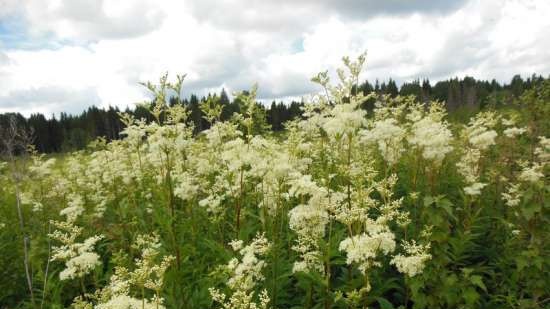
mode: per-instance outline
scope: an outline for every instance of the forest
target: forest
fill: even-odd
[[[509,83],[502,84],[494,80],[490,81],[478,80],[467,76],[461,79],[457,78],[437,82],[432,86],[427,79],[403,83],[399,88],[393,79],[380,83],[377,79],[374,84],[366,81],[359,84],[359,89],[366,95],[372,92],[382,95],[387,93],[390,97],[413,95],[421,102],[438,101],[445,102],[446,109],[450,111],[477,110],[488,105],[494,106],[507,105],[518,99],[523,92],[538,85],[548,78],[534,74],[525,80],[519,75],[515,75]],[[38,113],[33,114],[26,118],[20,114],[14,113],[8,113],[0,114],[0,127],[7,127],[10,118],[15,118],[19,126],[33,131],[33,143],[37,151],[44,153],[64,152],[83,149],[92,141],[99,137],[103,137],[109,140],[120,139],[120,133],[124,127],[119,118],[121,111],[118,107],[109,107],[105,109],[92,106],[78,115],[74,115],[63,113],[59,115],[45,115]],[[212,94],[202,97],[192,94],[181,100],[168,100],[170,105],[179,104],[186,106],[191,113],[187,121],[192,122],[195,134],[208,128],[210,124],[204,119],[204,115],[199,105],[205,101],[214,100],[223,106],[221,120],[229,120],[233,114],[241,111],[243,103],[238,100],[231,101],[223,88],[220,94]],[[273,102],[269,104],[258,102],[258,106],[266,116],[266,121],[273,131],[281,131],[285,122],[302,116],[301,108],[304,102]],[[144,118],[151,122],[152,117],[145,107],[139,105],[132,109],[125,109],[124,113],[132,114],[137,119]],[[362,107],[367,110],[372,110],[374,101],[370,99]]]

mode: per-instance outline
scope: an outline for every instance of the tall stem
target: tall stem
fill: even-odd
[[[237,238],[238,238],[240,230],[240,219],[243,195],[243,170],[241,167],[240,174],[240,181],[239,179],[240,185],[240,189],[239,196],[237,200],[236,211],[236,234]]]
[[[47,262],[45,270],[44,281],[43,287],[41,304],[40,308],[43,308],[47,287],[49,268],[51,257],[51,242],[49,236],[48,238],[48,255]],[[51,224],[48,224],[48,236],[51,232]]]
[[[10,153],[11,165],[12,169],[12,173],[15,186],[16,204],[19,222],[20,230],[23,235],[24,263],[27,285],[30,293],[31,301],[34,308],[35,302],[32,284],[32,280],[30,271],[29,252],[29,238],[26,234],[24,228],[24,219],[22,211],[21,201],[20,177],[17,168],[17,164],[14,157],[12,153]]]

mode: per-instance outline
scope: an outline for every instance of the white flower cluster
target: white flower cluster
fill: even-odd
[[[270,246],[268,241],[263,234],[258,234],[249,245],[243,247],[243,242],[239,240],[235,240],[230,243],[231,247],[240,254],[242,259],[234,258],[226,265],[226,269],[230,272],[231,276],[226,284],[233,293],[229,297],[217,289],[210,287],[210,293],[213,300],[221,305],[225,309],[266,309],[270,300],[265,289],[258,295],[259,303],[254,300],[254,290],[257,284],[265,279],[262,273],[262,271],[266,264],[260,257],[266,254]]]
[[[139,250],[141,256],[135,260],[135,269],[131,271],[124,267],[116,267],[108,285],[95,293],[90,301],[85,301],[79,298],[75,303],[75,307],[88,308],[85,306],[101,309],[164,309],[163,300],[160,295],[164,280],[164,275],[174,258],[171,256],[160,257],[160,244],[158,235],[152,235],[139,235],[134,243],[133,247]],[[131,293],[133,286],[137,291],[141,291],[141,298],[132,296]],[[145,289],[152,291],[153,296],[148,299],[144,293]]]
[[[300,204],[289,211],[289,226],[298,236],[297,242],[292,249],[301,254],[301,261],[295,261],[293,272],[304,271],[316,271],[323,274],[324,269],[320,257],[318,240],[324,237],[326,226],[330,219],[327,209],[330,204],[330,198],[328,194],[328,190],[319,186],[311,179],[311,175],[304,175],[291,181],[290,182],[289,196],[308,199],[307,204]]]
[[[539,146],[535,148],[535,154],[537,157],[540,163],[546,165],[550,164],[550,138],[545,137],[540,135],[539,140]]]
[[[376,144],[383,158],[391,165],[396,164],[404,150],[403,143],[407,131],[401,127],[396,119],[390,118],[381,120],[375,121],[371,129],[362,131],[362,142],[366,144]]]
[[[331,136],[342,136],[355,134],[358,130],[366,125],[366,111],[358,108],[357,104],[346,103],[336,105],[328,114],[329,116],[323,125],[323,129]]]
[[[157,304],[155,300],[152,301],[139,299],[126,295],[116,295],[108,300],[107,302],[98,304],[93,308],[98,309],[163,309],[166,308],[162,305]]]
[[[544,166],[538,163],[534,163],[530,165],[525,164],[523,168],[517,178],[521,181],[531,183],[535,183],[539,181],[540,179],[544,177],[543,170]]]
[[[366,274],[369,269],[373,266],[380,266],[379,262],[374,261],[379,252],[386,255],[394,251],[396,245],[395,242],[395,235],[386,228],[388,227],[374,225],[367,227],[367,231],[371,230],[371,232],[353,236],[345,239],[340,243],[339,248],[340,251],[345,251],[347,255],[347,264],[357,264],[360,271]]]
[[[505,129],[503,132],[505,136],[509,138],[513,138],[523,134],[528,130],[525,128],[510,127],[510,128]]]
[[[479,196],[482,189],[488,184],[480,182],[480,160],[482,157],[482,152],[488,149],[490,146],[495,144],[495,139],[498,135],[496,131],[491,129],[497,124],[499,117],[493,112],[481,112],[471,119],[469,125],[465,127],[462,134],[466,140],[465,151],[460,160],[456,165],[459,173],[463,176],[467,185],[464,187],[464,191],[467,195],[474,196]]]
[[[426,261],[430,260],[432,255],[428,253],[430,246],[428,245],[421,245],[417,244],[413,239],[412,241],[404,243],[403,248],[405,249],[406,255],[399,254],[394,257],[390,263],[396,266],[398,270],[402,273],[406,274],[407,276],[412,277],[422,272],[425,266]]]
[[[546,168],[550,163],[550,139],[542,136],[539,139],[539,145],[534,149],[535,158],[535,162],[528,162],[522,161],[517,164],[522,168],[517,175],[517,183],[510,183],[506,191],[501,194],[501,196],[507,206],[514,207],[518,206],[521,202],[525,189],[529,186],[536,186],[543,182],[544,182]]]
[[[502,193],[502,198],[505,202],[507,206],[512,207],[514,207],[519,205],[521,201],[521,197],[520,184],[516,183],[518,184],[513,184],[508,187],[507,191]]]
[[[93,252],[95,244],[104,237],[100,235],[90,237],[81,242],[75,241],[81,234],[83,229],[75,225],[75,220],[81,215],[84,210],[82,200],[79,195],[72,195],[68,207],[62,210],[60,214],[66,216],[66,221],[51,221],[56,228],[54,232],[48,235],[53,239],[61,243],[61,245],[52,247],[52,261],[56,260],[65,261],[65,269],[59,275],[61,280],[65,280],[81,278],[88,274],[94,269],[101,264],[99,255]]]
[[[413,122],[411,129],[411,133],[408,142],[415,147],[421,149],[423,158],[427,160],[432,161],[438,165],[442,162],[446,155],[453,150],[451,143],[453,140],[453,136],[451,132],[448,128],[448,124],[442,120],[445,115],[442,104],[437,104],[435,101],[430,107],[430,112],[423,116],[419,116],[423,113],[419,110],[423,107],[411,108],[411,112],[413,116],[409,117]]]
[[[477,149],[482,150],[487,150],[490,146],[495,144],[495,139],[498,135],[494,128],[498,122],[499,118],[496,113],[492,112],[480,112],[474,117],[470,120],[469,124],[465,129],[463,133],[466,137],[471,147]]]

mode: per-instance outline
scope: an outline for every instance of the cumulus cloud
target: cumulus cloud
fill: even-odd
[[[9,63],[9,57],[4,53],[0,51],[0,66],[4,65]]]
[[[26,21],[26,34],[35,43],[50,37],[57,44],[31,48],[14,44],[0,52],[0,96],[6,100],[18,91],[50,88],[65,89],[68,93],[88,88],[89,104],[127,106],[145,99],[148,94],[137,82],[156,79],[165,72],[188,74],[184,86],[185,93],[204,94],[209,91],[218,91],[223,87],[230,91],[246,89],[258,82],[260,100],[296,98],[319,89],[308,80],[316,73],[327,69],[332,72],[339,66],[343,55],[355,56],[367,49],[367,69],[362,77],[371,80],[393,78],[399,82],[426,77],[433,81],[467,74],[479,78],[493,78],[506,82],[515,74],[550,73],[550,41],[545,38],[550,31],[550,2],[543,0],[509,0],[427,1],[321,0],[237,1],[107,0],[96,1],[70,0],[21,1],[0,0],[11,5],[9,10],[0,5],[0,21],[18,16]],[[60,110],[70,105],[70,97],[58,95],[59,108],[48,105],[48,110]],[[25,111],[30,107],[22,102],[19,111]],[[18,95],[20,100],[31,102],[30,97]]]
[[[55,38],[81,43],[103,39],[117,39],[140,36],[155,30],[160,26],[165,16],[163,11],[155,6],[155,2],[151,0],[78,0],[36,1],[2,0],[6,5],[5,9],[1,9],[0,15],[20,14],[27,22],[30,35],[38,36],[46,34],[53,34]]]
[[[85,109],[91,105],[100,103],[100,99],[95,90],[91,88],[81,89],[70,89],[52,86],[53,87],[46,87],[23,89],[13,91],[4,96],[0,96],[0,112],[19,112],[24,111],[23,114],[27,116],[33,113],[42,113],[48,115],[52,113],[58,113],[62,112],[71,113],[78,113]]]
[[[244,0],[240,1],[226,1],[204,0],[202,1],[192,1],[187,4],[193,15],[202,21],[222,26],[246,31],[251,29],[274,32],[289,31],[304,30],[324,19],[332,17],[362,21],[367,18],[379,15],[405,15],[414,13],[433,14],[443,14],[455,10],[464,4],[465,0],[434,1],[424,0],[399,0],[389,1],[367,0],[309,0],[299,1],[289,0],[267,1]]]

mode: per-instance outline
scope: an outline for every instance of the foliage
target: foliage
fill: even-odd
[[[133,113],[121,113],[119,118],[124,127],[119,140],[97,139],[84,150],[53,159],[32,151],[29,158],[6,157],[0,164],[0,243],[4,253],[0,259],[0,304],[9,308],[309,308],[546,308],[550,302],[549,201],[550,138],[548,125],[550,84],[543,81],[524,93],[516,105],[449,118],[442,102],[418,100],[416,96],[383,95],[358,91],[359,78],[366,56],[353,60],[343,58],[344,68],[338,71],[338,83],[332,83],[325,71],[312,78],[321,90],[302,106],[301,117],[287,122],[281,135],[268,130],[266,119],[274,116],[256,103],[256,88],[236,96],[238,114],[224,114],[226,100],[213,97],[197,103],[197,112],[180,102],[183,76],[172,84],[165,74],[158,84],[145,83],[156,99],[142,107],[151,114],[142,118]],[[28,239],[32,300],[25,275],[23,239]],[[17,203],[22,205],[23,224],[18,224]],[[197,130],[196,115],[201,117],[202,130]],[[166,92],[174,94],[171,105]],[[364,110],[372,102],[372,111]]]

